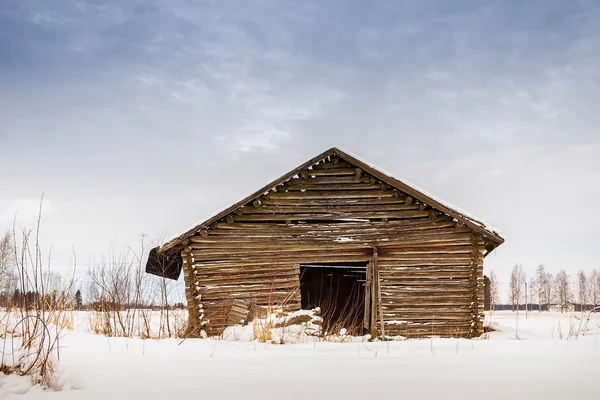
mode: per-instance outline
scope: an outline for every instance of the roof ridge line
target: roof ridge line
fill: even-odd
[[[442,200],[438,199],[419,188],[402,180],[395,178],[388,173],[366,162],[349,152],[339,147],[334,146],[301,164],[287,173],[274,180],[255,192],[230,206],[217,212],[207,219],[178,235],[170,239],[160,247],[160,251],[166,251],[174,247],[180,242],[188,238],[204,228],[208,227],[245,204],[254,200],[275,187],[297,175],[302,171],[316,164],[327,157],[335,155],[360,168],[367,173],[377,178],[398,190],[405,193],[426,204],[454,218],[490,240],[497,246],[503,243],[504,239],[496,232],[488,228],[484,222],[463,212],[456,207],[446,204]]]

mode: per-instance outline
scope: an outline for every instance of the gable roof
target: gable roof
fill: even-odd
[[[389,174],[363,161],[346,151],[333,147],[316,156],[302,164],[229,207],[218,212],[209,218],[201,222],[184,232],[166,241],[164,245],[160,247],[159,252],[165,252],[172,249],[186,239],[207,228],[244,205],[253,201],[277,186],[292,178],[308,168],[328,157],[335,155],[394,188],[435,209],[454,218],[459,222],[469,227],[475,232],[479,233],[493,245],[492,249],[502,244],[504,240],[496,230],[487,226],[484,222],[451,205],[440,200],[411,184],[393,177]]]

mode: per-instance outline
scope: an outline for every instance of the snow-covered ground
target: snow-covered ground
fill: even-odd
[[[358,338],[342,343],[317,341],[313,338],[305,338],[292,346],[243,341],[200,339],[176,340],[108,338],[90,333],[82,322],[61,341],[60,360],[57,372],[58,383],[64,390],[57,392],[44,391],[38,387],[31,388],[28,378],[0,375],[0,398],[53,399],[168,399],[172,398],[257,399],[308,399],[411,398],[462,399],[481,397],[487,399],[600,399],[600,316],[592,314],[590,321],[582,321],[579,313],[565,314],[529,312],[528,316],[507,312],[497,312],[486,319],[497,331],[477,340],[439,338],[390,342],[365,342]]]

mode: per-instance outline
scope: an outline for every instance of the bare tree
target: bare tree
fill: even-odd
[[[558,303],[561,307],[561,312],[567,311],[568,307],[572,300],[572,292],[571,287],[569,283],[569,279],[570,279],[565,270],[561,269],[558,273],[555,280],[555,291],[556,299]]]
[[[600,275],[595,268],[590,275],[590,280],[589,284],[590,288],[590,302],[595,306],[593,307],[598,307],[600,300]]]
[[[516,309],[518,310],[524,296],[524,285],[526,281],[526,275],[521,265],[515,264],[511,273],[510,281],[509,294],[509,301],[512,303],[513,311]]]
[[[171,337],[175,333],[172,325],[173,317],[170,311],[169,301],[170,302],[174,281],[166,277],[169,266],[165,258],[159,258],[160,268],[162,273],[162,277],[149,277],[156,284],[152,285],[154,296],[158,295],[158,299],[160,311],[159,326],[158,337]],[[141,248],[141,254],[146,255],[144,239],[147,236],[143,233],[140,239]],[[138,260],[140,269],[143,269],[142,260],[140,257]],[[158,245],[158,243],[153,244]]]
[[[544,302],[545,297],[546,293],[547,275],[545,268],[541,263],[536,269],[535,275],[532,279],[531,282],[532,302],[535,301],[538,303],[538,311],[541,312],[542,306]]]
[[[6,232],[0,239],[0,271],[4,270],[4,269],[9,267],[13,263],[15,254],[11,236],[10,232]]]
[[[88,292],[89,303],[95,310],[93,315],[92,330],[109,336],[120,336],[131,337],[137,334],[144,337],[151,337],[150,311],[154,289],[144,269],[143,261],[145,249],[142,236],[140,242],[142,247],[139,251],[129,248],[125,251],[118,253],[112,249],[108,257],[103,258],[99,263],[88,270],[89,294]]]
[[[587,304],[588,300],[588,291],[589,291],[587,278],[583,270],[579,270],[577,277],[577,288],[578,300],[580,304],[580,311],[584,310]]]
[[[6,232],[0,239],[0,292],[4,293],[8,288],[6,287],[9,280],[9,268],[14,266],[15,254],[15,250],[10,232]]]
[[[91,268],[88,272],[88,276],[90,284],[89,292],[90,302],[95,306],[98,316],[100,331],[108,336],[133,336],[131,326],[139,298],[137,291],[137,285],[140,275],[136,273],[135,263],[130,252],[115,253],[111,252],[110,257],[102,259],[100,263]]]
[[[539,304],[539,293],[538,291],[536,282],[535,277],[531,277],[529,281],[526,292],[526,299],[528,304],[532,304],[531,308],[532,312],[534,308],[533,306],[536,302],[538,304],[538,308],[541,309],[540,305]]]
[[[553,300],[554,292],[553,279],[553,275],[549,272],[547,272],[544,277],[543,282],[543,296],[542,303],[546,308],[548,311]]]
[[[163,277],[158,278],[158,283],[160,295],[159,303],[160,305],[159,333],[159,337],[171,337],[174,333],[172,330],[172,317],[170,312],[170,308],[169,301],[171,297],[171,293],[173,288],[173,280]],[[165,267],[163,264],[163,270]]]
[[[490,272],[490,300],[491,310],[495,310],[497,305],[500,303],[500,287],[498,279],[494,272]]]

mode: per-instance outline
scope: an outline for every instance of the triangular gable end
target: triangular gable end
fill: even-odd
[[[412,200],[420,204],[423,209],[431,210],[433,219],[439,213],[455,219],[458,225],[464,225],[483,236],[486,241],[486,254],[504,242],[503,238],[496,232],[487,228],[484,223],[450,206],[414,187],[383,172],[350,154],[344,151],[334,147],[320,154],[295,168],[252,194],[183,233],[166,242],[159,251],[164,252],[174,249],[189,237],[208,229],[215,223],[221,220],[235,219],[236,213],[240,213],[244,206],[248,207],[269,193],[287,193],[286,187],[291,183],[297,183],[312,176],[319,165],[324,162],[337,164],[342,163],[348,163],[347,167],[355,170],[357,174],[366,174],[366,178],[372,184],[380,184],[389,185],[389,189],[398,191],[405,195]]]

